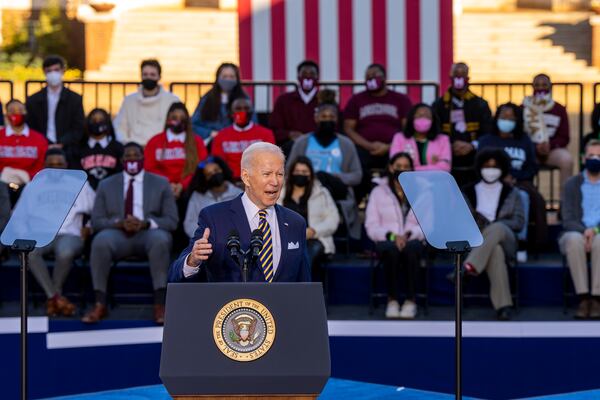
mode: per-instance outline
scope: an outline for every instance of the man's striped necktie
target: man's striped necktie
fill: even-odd
[[[262,231],[263,245],[260,252],[259,259],[265,278],[266,282],[272,282],[274,274],[273,267],[273,247],[271,229],[269,224],[266,219],[267,215],[267,210],[259,210],[258,214],[260,218],[258,229]]]

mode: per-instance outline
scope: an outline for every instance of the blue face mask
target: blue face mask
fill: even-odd
[[[510,133],[515,129],[516,125],[516,121],[512,120],[502,119],[498,119],[497,122],[497,126],[500,131],[506,133]]]
[[[585,169],[590,172],[590,173],[595,174],[600,172],[600,158],[587,158],[585,161]]]

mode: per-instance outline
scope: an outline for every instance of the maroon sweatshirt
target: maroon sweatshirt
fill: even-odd
[[[315,131],[316,125],[314,118],[315,109],[318,104],[317,98],[318,92],[307,105],[305,104],[296,90],[295,91],[282,94],[277,99],[273,110],[270,115],[269,124],[270,128],[274,131],[276,143],[281,144],[288,140],[290,131],[299,131],[303,133],[307,133]]]

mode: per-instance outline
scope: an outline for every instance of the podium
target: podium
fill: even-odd
[[[176,399],[242,399],[246,398],[281,399],[314,399],[320,394],[330,375],[330,359],[327,320],[321,283],[173,283],[168,286],[160,370],[160,377],[170,395]]]

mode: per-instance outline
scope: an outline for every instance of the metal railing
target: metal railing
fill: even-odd
[[[5,102],[13,98],[14,96],[14,85],[12,81],[8,80],[0,80],[0,99],[2,99],[4,103]]]
[[[93,108],[102,108],[108,111],[110,115],[115,115],[118,111],[125,96],[136,91],[141,83],[137,82],[112,82],[86,81],[78,80],[76,81],[64,81],[65,86],[82,96],[84,109],[86,113],[90,112]],[[45,87],[46,82],[41,80],[29,80],[25,82],[25,98]]]
[[[297,83],[293,81],[242,81],[242,87],[253,101],[255,110],[260,113],[270,113],[273,109],[275,101],[279,94],[297,89]],[[418,81],[388,81],[387,85],[392,89],[409,94],[412,100],[430,103],[439,95],[439,86],[436,82]],[[191,112],[196,108],[201,97],[207,93],[213,86],[215,82],[172,82],[169,87],[171,91],[179,97],[186,105]],[[364,90],[364,81],[323,81],[319,83],[321,88],[329,88],[337,91],[339,102],[342,108],[353,93]]]

